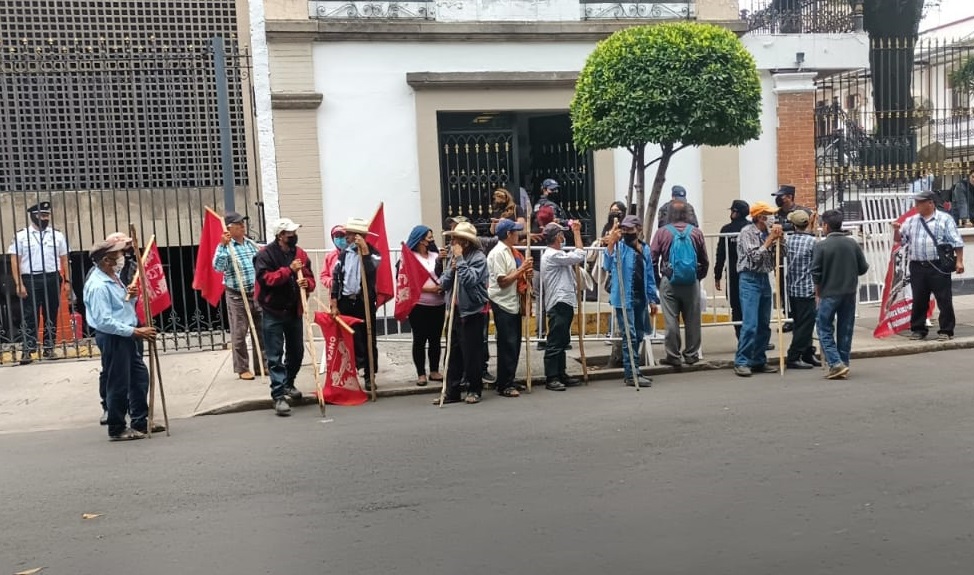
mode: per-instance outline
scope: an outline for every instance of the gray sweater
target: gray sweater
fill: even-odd
[[[811,272],[813,280],[818,289],[818,296],[823,297],[843,296],[857,293],[858,287],[858,277],[866,273],[869,267],[861,248],[854,238],[843,232],[832,232],[823,240],[817,243],[813,249]]]
[[[456,272],[458,288],[457,301],[457,310],[461,318],[483,312],[488,299],[487,291],[489,274],[488,274],[486,257],[481,249],[476,249],[457,259],[456,271],[451,266],[447,266],[439,281],[446,293],[447,306],[449,307],[452,297],[451,291],[454,285],[454,272]]]

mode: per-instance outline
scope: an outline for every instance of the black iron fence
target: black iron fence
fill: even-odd
[[[939,192],[945,201],[950,202],[956,185],[974,165],[974,43],[929,39],[883,39],[873,41],[870,50],[870,68],[822,77],[817,81],[817,101],[815,111],[816,183],[818,204],[823,208],[842,207],[853,219],[862,219],[862,195],[867,194],[929,189]]]
[[[250,98],[250,59],[231,38],[225,46],[226,78],[216,77],[213,47],[207,42],[174,44],[149,38],[85,44],[77,42],[17,42],[0,49],[0,231],[4,252],[22,252],[13,242],[16,233],[32,225],[26,208],[42,202],[51,203],[51,227],[64,236],[68,251],[68,279],[57,312],[41,321],[42,329],[57,333],[55,349],[48,354],[59,357],[91,354],[93,346],[84,320],[83,283],[92,266],[85,250],[114,231],[128,232],[129,223],[134,223],[142,240],[155,237],[174,304],[153,321],[163,332],[162,349],[213,348],[225,345],[224,310],[210,307],[192,288],[196,251],[205,205],[223,209],[224,183],[221,173],[221,145],[229,146],[233,160],[233,183],[237,212],[256,212],[248,174]],[[23,253],[0,257],[0,363],[22,359],[23,351],[36,348],[27,318],[36,313],[29,298],[20,297],[10,263]],[[230,112],[230,139],[221,141],[217,109],[222,104]],[[220,101],[216,82],[226,82],[228,97]],[[22,272],[42,271],[27,261]]]
[[[749,8],[740,10],[741,19],[746,22],[748,32],[760,34],[836,33],[862,31],[862,0],[756,0],[751,2]]]

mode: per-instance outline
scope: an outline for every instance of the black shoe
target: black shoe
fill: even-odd
[[[766,350],[770,351],[775,349],[775,344],[771,343],[768,343],[766,347]]]
[[[558,381],[565,387],[573,387],[580,386],[582,382],[580,379],[563,374],[558,377]]]
[[[797,360],[795,361],[787,361],[785,366],[789,369],[813,369],[814,366],[801,360]]]
[[[767,364],[756,366],[751,366],[751,374],[770,374],[778,372],[778,368],[772,366]]]
[[[274,408],[276,415],[281,416],[289,416],[291,413],[291,408],[286,399],[282,396],[275,399],[274,402]]]
[[[486,368],[484,370],[482,378],[485,383],[491,384],[496,383],[496,375],[491,373]]]
[[[546,341],[542,340],[537,343],[537,350],[545,350],[546,348]]]
[[[552,391],[562,391],[566,390],[566,386],[556,378],[549,378],[545,384],[545,388]]]
[[[822,365],[821,361],[820,361],[813,355],[802,357],[802,361],[814,367],[821,367]]]
[[[58,358],[55,354],[54,350],[49,349],[45,349],[42,353],[42,357],[45,359],[50,360],[58,359]]]
[[[300,401],[303,396],[302,392],[296,389],[296,388],[292,386],[285,389],[285,394],[291,399],[295,401]]]
[[[100,425],[107,425],[108,423],[108,414],[107,410],[103,410],[103,414],[101,416],[99,421]]]
[[[687,366],[692,366],[700,361],[700,358],[697,356],[686,356],[682,358],[684,362]]]
[[[668,365],[678,369],[683,367],[683,362],[678,359],[672,359],[668,357],[665,357],[661,359],[660,358],[659,363],[663,365]]]
[[[32,359],[33,352],[27,352],[23,353],[19,362],[20,365],[28,365],[32,364],[34,360]]]
[[[137,440],[145,438],[147,436],[145,434],[133,429],[126,429],[116,435],[110,435],[109,438],[110,441],[124,441]]]
[[[794,328],[792,323],[785,323],[782,327],[782,332],[784,333],[788,333],[792,332]]]
[[[369,392],[373,391],[372,390],[372,384],[371,380],[365,378],[364,383],[364,391]]]

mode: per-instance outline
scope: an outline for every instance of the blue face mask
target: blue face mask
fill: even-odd
[[[347,245],[347,241],[345,237],[337,237],[332,239],[337,249],[342,250],[346,249]]]

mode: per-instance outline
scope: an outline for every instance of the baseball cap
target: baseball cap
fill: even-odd
[[[679,185],[674,185],[672,188],[671,197],[674,198],[686,199],[687,195],[687,191],[683,186]]]
[[[809,215],[804,209],[798,209],[793,211],[788,214],[787,219],[792,223],[798,226],[802,227],[807,226],[810,220]]]
[[[542,232],[546,241],[550,243],[558,234],[558,233],[566,231],[568,229],[554,222],[552,222],[547,224],[543,227]]]
[[[521,224],[508,219],[504,218],[497,223],[495,229],[495,234],[499,239],[503,240],[513,231],[522,231],[525,227]]]
[[[122,251],[125,247],[124,243],[112,242],[106,240],[95,243],[89,248],[89,255],[92,261],[96,263],[102,259],[106,255],[110,253]]]
[[[931,191],[921,191],[913,196],[914,201],[936,201],[936,196],[935,192]]]
[[[759,201],[751,205],[750,209],[749,214],[752,218],[756,216],[765,215],[771,215],[777,212],[777,208],[772,207],[768,203]]]
[[[772,194],[775,197],[779,196],[788,195],[794,196],[796,192],[796,188],[791,185],[781,185],[778,190],[778,191]]]
[[[272,237],[276,237],[283,232],[292,232],[302,227],[288,218],[280,218],[272,224],[269,231]]]
[[[238,223],[242,223],[246,218],[240,214],[234,211],[230,211],[225,214],[224,219],[225,224],[228,225]]]
[[[742,215],[748,215],[750,208],[749,204],[742,200],[734,200],[729,208],[730,210]]]
[[[547,189],[559,189],[559,183],[555,180],[550,178],[546,179],[542,182],[542,188]]]
[[[641,227],[641,221],[639,217],[635,215],[628,215],[621,221],[620,227],[633,229],[637,227]]]

